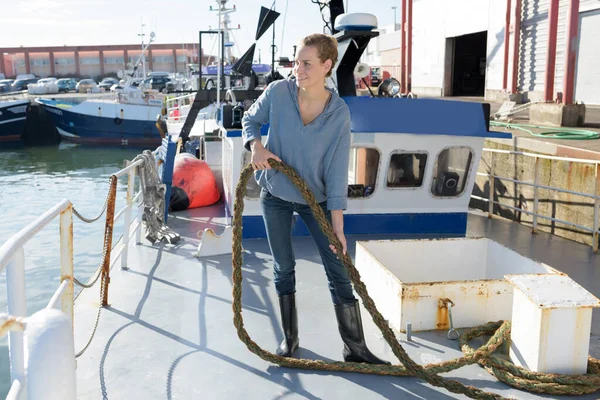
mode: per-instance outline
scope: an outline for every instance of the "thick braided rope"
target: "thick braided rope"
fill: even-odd
[[[250,337],[244,327],[241,302],[242,272],[242,216],[247,182],[253,172],[250,164],[242,170],[236,190],[233,220],[232,276],[233,282],[233,301],[234,323],[239,337],[249,350],[265,360],[286,367],[319,370],[352,372],[393,376],[414,376],[422,379],[435,386],[442,387],[454,393],[460,393],[476,399],[504,399],[500,395],[486,392],[453,380],[443,378],[437,374],[447,372],[474,363],[479,363],[503,382],[515,387],[533,392],[559,394],[578,394],[591,393],[600,389],[597,382],[600,377],[600,361],[590,358],[588,375],[573,378],[570,376],[532,373],[491,355],[510,334],[510,323],[501,321],[489,323],[472,329],[462,335],[461,344],[465,356],[454,360],[422,366],[414,362],[408,355],[396,339],[392,331],[376,308],[348,254],[342,256],[342,262],[347,269],[355,289],[395,355],[400,360],[402,365],[375,365],[358,363],[299,359],[282,357],[260,348]],[[272,167],[285,174],[297,186],[313,212],[322,230],[341,255],[342,248],[329,222],[304,181],[294,170],[272,159],[268,161]],[[476,350],[468,347],[468,340],[483,335],[492,335],[487,343]]]

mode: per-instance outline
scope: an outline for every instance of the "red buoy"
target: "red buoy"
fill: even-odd
[[[173,177],[173,186],[182,189],[188,197],[189,203],[188,209],[201,207],[211,205],[220,200],[220,193],[213,172],[205,161],[197,159],[195,156],[189,153],[180,153],[175,159]]]

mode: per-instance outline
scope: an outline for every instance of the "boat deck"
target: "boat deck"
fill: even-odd
[[[151,246],[147,241],[130,249],[129,270],[112,269],[109,299],[111,306],[102,311],[98,330],[90,346],[77,362],[77,389],[79,399],[331,399],[443,399],[464,398],[411,377],[396,378],[347,373],[320,372],[288,369],[264,361],[249,351],[238,338],[232,322],[231,295],[231,255],[194,258],[198,241],[196,232],[210,225],[223,226],[219,206],[177,213],[170,217],[169,225],[183,236],[181,242],[174,246],[164,244]],[[300,348],[296,354],[300,358],[342,360],[342,347],[324,273],[317,250],[309,237],[294,238],[294,248],[297,259],[297,302],[299,321]],[[594,294],[600,297],[600,255],[594,254],[590,247],[543,233],[532,235],[527,227],[512,222],[469,213],[468,236],[487,236],[527,256],[548,264],[566,273]],[[264,349],[274,350],[282,338],[277,296],[273,287],[270,252],[266,240],[246,240],[244,244],[243,314],[246,328],[253,339]],[[413,333],[413,342],[406,342],[403,333],[397,336],[411,357],[422,364],[452,359],[462,356],[457,341],[446,340],[445,331]],[[556,398],[552,396],[538,396],[516,390],[498,382],[481,367],[473,365],[443,375],[515,399]],[[84,345],[92,328],[98,304],[98,287],[81,293],[75,305],[76,351]],[[394,363],[398,362],[363,307],[363,324],[368,344],[373,353]],[[594,357],[600,357],[600,310],[594,310],[590,351]],[[349,252],[353,255],[356,240],[368,240],[376,237],[349,237]],[[578,398],[597,399],[598,393]]]

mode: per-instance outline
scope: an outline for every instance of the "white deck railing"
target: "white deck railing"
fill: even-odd
[[[536,232],[538,225],[538,219],[540,218],[578,228],[583,231],[592,233],[592,245],[594,253],[598,251],[599,220],[600,208],[600,161],[596,160],[579,159],[538,154],[516,151],[492,149],[483,148],[483,151],[491,153],[490,166],[490,173],[484,173],[478,172],[477,175],[489,178],[489,194],[488,198],[472,195],[471,198],[487,202],[488,204],[488,209],[487,213],[490,218],[493,214],[493,208],[494,204],[516,211],[524,213],[532,216],[532,232]],[[594,194],[575,191],[562,188],[543,185],[539,183],[540,177],[540,160],[562,161],[583,164],[590,164],[594,166],[595,174],[595,178],[593,186]],[[563,220],[545,215],[539,213],[539,189],[544,189],[562,193],[567,193],[593,199],[594,203],[593,220],[592,226],[585,226],[569,221]],[[535,163],[534,172],[534,178],[533,182],[513,179],[496,175],[495,171],[494,154],[506,154],[533,158]],[[496,179],[522,185],[533,187],[534,196],[533,201],[534,203],[532,211],[521,208],[508,205],[494,200],[495,188],[495,181]]]
[[[191,93],[185,95],[166,99],[166,117],[169,123],[185,122],[185,117],[188,113],[194,101],[196,93]]]
[[[24,246],[39,232],[58,217],[60,227],[59,231],[60,249],[61,283],[49,302],[46,308],[55,308],[60,304],[60,309],[70,317],[72,328],[74,323],[73,315],[74,293],[73,246],[73,204],[68,200],[64,199],[10,238],[0,248],[0,273],[6,269],[8,316],[26,318],[25,271],[26,260]],[[117,178],[127,175],[126,205],[113,216],[113,227],[122,216],[123,218],[123,235],[111,256],[110,269],[121,259],[121,268],[127,268],[129,241],[135,233],[137,244],[141,243],[141,235],[143,203],[141,190],[134,196],[134,186],[138,168],[145,160],[137,160],[114,174]],[[11,386],[7,399],[21,399],[26,398],[26,388],[25,353],[24,332],[20,330],[10,330],[9,335],[9,346],[11,381]],[[132,228],[132,209],[138,201],[137,220]],[[55,362],[59,362],[61,354],[55,354]],[[28,360],[29,366],[37,360]],[[52,375],[52,370],[47,372]]]

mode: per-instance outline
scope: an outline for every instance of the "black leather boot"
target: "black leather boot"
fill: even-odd
[[[297,313],[295,303],[295,294],[279,296],[279,300],[282,324],[284,335],[284,339],[275,353],[284,357],[291,357],[297,349],[299,345],[297,319]]]
[[[364,335],[358,300],[353,301],[355,302],[339,305],[335,305],[335,310],[338,323],[339,332],[344,343],[343,357],[346,362],[354,362],[374,364],[386,364],[390,365],[391,363],[380,359],[371,353],[367,347],[364,339]]]

